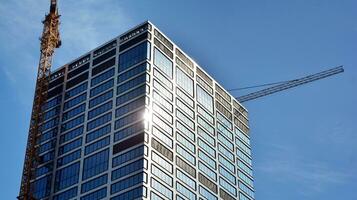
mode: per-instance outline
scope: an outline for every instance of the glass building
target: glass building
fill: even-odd
[[[247,112],[243,106],[188,56],[150,22],[145,22],[116,38],[53,72],[52,72],[47,104],[42,108],[46,110],[38,150],[42,162],[35,171],[36,177],[32,184],[36,199],[62,200],[66,199],[87,200],[109,199],[114,200],[146,199],[161,200],[203,199],[212,200],[254,200],[254,194],[250,142]]]

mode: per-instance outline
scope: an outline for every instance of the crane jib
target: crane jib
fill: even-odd
[[[318,80],[334,75],[344,72],[344,70],[343,66],[340,66],[333,68],[315,74],[309,75],[305,77],[288,81],[284,81],[283,83],[255,92],[235,98],[240,102],[244,102],[259,98],[265,96],[278,92],[301,85]]]

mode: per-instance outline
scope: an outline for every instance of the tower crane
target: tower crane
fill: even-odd
[[[61,44],[60,36],[59,32],[60,16],[58,12],[57,0],[50,0],[50,12],[45,17],[43,21],[43,30],[41,38],[40,55],[34,98],[27,144],[20,190],[18,198],[20,200],[34,200],[36,199],[34,195],[32,182],[34,178],[34,173],[39,161],[39,157],[37,154],[37,143],[38,139],[41,134],[41,124],[43,121],[43,108],[45,105],[47,98],[47,94],[50,78],[52,60],[55,48],[59,48]]]
[[[337,66],[339,67],[332,68],[321,72],[297,79],[286,81],[276,83],[268,84],[257,86],[242,88],[231,89],[230,91],[234,91],[237,90],[250,88],[263,86],[274,85],[276,86],[274,86],[245,95],[237,97],[235,98],[240,102],[246,102],[252,100],[269,95],[275,93],[305,84],[311,82],[326,78],[330,76],[331,76],[344,72],[344,70],[343,66]]]

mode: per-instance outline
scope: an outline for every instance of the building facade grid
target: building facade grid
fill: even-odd
[[[35,170],[36,178],[32,183],[35,196],[39,199],[76,199],[80,200],[103,199],[187,199],[228,200],[233,199],[254,200],[254,192],[250,142],[247,110],[238,102],[198,65],[150,22],[145,22],[57,70],[52,73],[47,104],[43,107],[45,111],[45,120],[41,126],[42,132],[39,142],[40,166]]]

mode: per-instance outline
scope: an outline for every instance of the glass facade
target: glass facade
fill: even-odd
[[[39,144],[40,163],[35,172],[36,176],[32,186],[36,199],[62,200],[69,199],[84,200],[111,199],[109,200],[152,199],[166,200],[171,199],[210,200],[227,199],[254,200],[254,186],[247,110],[229,94],[153,25],[147,22],[135,28],[52,73],[50,91],[61,86],[63,91],[56,96],[51,97],[43,108],[45,112]]]

